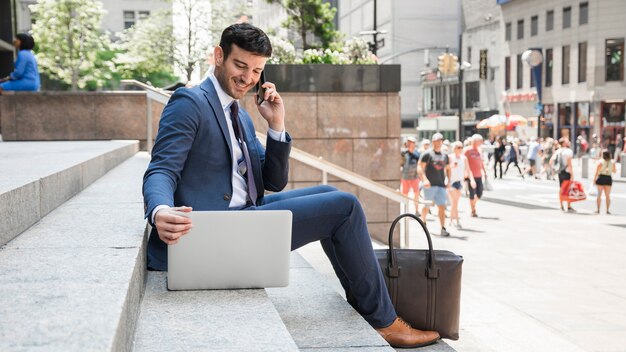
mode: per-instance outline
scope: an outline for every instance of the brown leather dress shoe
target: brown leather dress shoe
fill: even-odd
[[[438,341],[440,337],[439,333],[434,331],[423,331],[412,328],[407,322],[398,317],[391,325],[385,328],[380,328],[375,330],[393,347],[402,348],[412,348],[430,345]]]

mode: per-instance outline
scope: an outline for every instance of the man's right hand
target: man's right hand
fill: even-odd
[[[431,185],[428,179],[424,179],[422,182],[423,188],[430,188],[431,186]]]
[[[180,215],[179,212],[187,213],[191,212],[193,208],[184,206],[183,207],[165,208],[159,210],[155,215],[154,222],[160,239],[167,244],[170,245],[176,244],[181,236],[187,234],[192,227],[192,221],[187,217]]]

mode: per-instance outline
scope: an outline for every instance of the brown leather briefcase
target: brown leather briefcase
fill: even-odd
[[[437,331],[444,338],[455,340],[459,339],[459,327],[461,278],[463,258],[449,251],[433,250],[430,233],[423,222],[413,214],[402,214],[393,221],[389,234],[389,249],[375,251],[392,301],[398,315],[417,329]],[[393,249],[393,233],[396,225],[403,217],[409,217],[419,222],[425,232],[428,242],[429,250],[403,249]]]

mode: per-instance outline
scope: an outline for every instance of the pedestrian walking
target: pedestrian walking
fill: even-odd
[[[554,138],[547,138],[544,142],[542,149],[544,153],[543,164],[543,169],[547,180],[551,180],[554,179],[554,171],[550,162],[554,153],[555,148],[554,147]]]
[[[502,164],[504,161],[506,150],[506,146],[504,142],[502,137],[498,136],[495,143],[494,156],[494,179],[498,178],[497,173],[497,167],[499,166],[500,175],[500,179],[502,179]]]
[[[401,190],[404,195],[408,196],[410,191],[413,190],[416,215],[419,214],[418,205],[419,191],[419,179],[417,170],[420,157],[420,153],[416,150],[417,140],[415,137],[411,136],[407,138],[406,145],[407,149],[402,151],[401,155],[403,162],[402,167]]]
[[[476,184],[471,172],[467,158],[463,153],[463,142],[457,141],[452,144],[453,152],[448,156],[451,170],[451,176],[449,182],[451,186],[449,192],[451,202],[450,225],[453,225],[456,220],[456,227],[460,229],[461,227],[458,212],[458,205],[463,187],[464,180],[467,176],[469,179],[470,185],[475,188]]]
[[[504,172],[505,176],[508,171],[510,165],[513,164],[517,168],[520,175],[521,175],[522,179],[524,178],[524,174],[519,166],[518,162],[520,154],[519,147],[519,141],[516,139],[510,143],[510,145],[508,157],[508,162]]]
[[[559,201],[561,210],[573,213],[577,212],[571,207],[571,202],[567,201],[567,210],[563,206],[562,196],[561,198],[563,184],[566,181],[570,182],[574,180],[572,162],[573,152],[570,148],[570,141],[566,138],[559,139],[560,148],[554,153],[552,162],[556,167],[556,172],[558,173],[559,183]]]
[[[538,180],[537,169],[537,161],[540,148],[540,144],[537,141],[536,137],[531,137],[530,143],[528,144],[528,148],[526,157],[529,162],[529,165],[525,171],[527,173],[531,176]]]
[[[485,169],[480,146],[483,144],[483,137],[479,134],[474,134],[472,137],[472,145],[468,148],[466,148],[464,154],[467,158],[470,170],[475,182],[473,187],[471,183],[468,185],[471,210],[471,217],[477,217],[476,206],[478,200],[482,197],[483,191],[483,177],[487,180],[487,173]]]
[[[606,205],[606,213],[610,215],[610,209],[609,211],[611,201],[610,196],[612,185],[612,174],[616,172],[616,166],[611,157],[611,153],[607,150],[602,151],[602,160],[597,165],[594,177],[594,182],[598,188],[597,197],[597,207],[596,214],[600,213],[601,202],[602,194],[605,193]]]
[[[421,178],[423,186],[425,199],[435,204],[438,208],[438,216],[441,227],[441,236],[449,236],[450,234],[445,227],[445,207],[447,199],[446,189],[450,186],[451,173],[448,155],[442,152],[443,136],[439,133],[435,133],[432,137],[432,148],[422,154],[420,159],[418,172]],[[421,216],[422,220],[426,223],[426,217],[430,209],[430,205],[428,202],[422,209]],[[448,181],[446,184],[446,176]]]

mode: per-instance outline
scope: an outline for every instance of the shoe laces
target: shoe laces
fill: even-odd
[[[398,317],[398,319],[402,324],[411,329],[412,329],[412,326],[401,318],[402,317]]]

